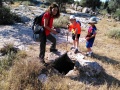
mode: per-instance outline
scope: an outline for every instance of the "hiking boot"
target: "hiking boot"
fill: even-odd
[[[78,51],[78,49],[75,49],[74,53],[76,54]]]
[[[75,47],[71,47],[70,49],[73,50],[71,49],[75,49]]]
[[[50,52],[57,52],[59,50],[55,49],[51,49],[50,47]]]

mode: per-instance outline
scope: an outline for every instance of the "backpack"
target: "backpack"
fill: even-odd
[[[81,22],[79,20],[75,21],[80,24],[81,27]]]
[[[39,34],[40,33],[40,29],[44,27],[39,25],[41,25],[41,21],[44,14],[43,12],[40,16],[36,16],[33,21],[32,29],[34,34]]]
[[[43,16],[45,12],[41,14],[42,15],[37,16],[34,18],[32,27],[33,33],[33,38],[35,41],[39,41],[39,35],[44,29],[44,27],[43,26],[39,26],[41,25],[41,21]]]

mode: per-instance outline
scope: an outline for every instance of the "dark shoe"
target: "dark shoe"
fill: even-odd
[[[74,53],[76,54],[78,51],[78,49],[75,49]]]
[[[50,49],[50,52],[57,52],[59,50],[55,49]]]

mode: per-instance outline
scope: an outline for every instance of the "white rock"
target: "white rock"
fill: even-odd
[[[47,75],[45,74],[40,74],[38,77],[39,80],[43,83],[45,83],[48,79]]]
[[[86,75],[90,76],[94,76],[98,75],[102,72],[104,72],[104,68],[103,70],[102,66],[100,66],[97,62],[93,62],[88,60],[80,59],[82,60],[77,60],[76,65],[75,63],[75,67],[77,67],[77,69],[84,71]]]
[[[72,69],[74,70],[70,70],[65,76],[73,78],[75,78],[79,76],[79,71],[77,70]]]

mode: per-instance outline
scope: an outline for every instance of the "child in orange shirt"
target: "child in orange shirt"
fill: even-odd
[[[78,51],[79,42],[79,38],[81,33],[81,28],[80,24],[76,21],[76,19],[74,15],[71,15],[70,18],[70,24],[68,26],[69,31],[73,32],[72,33],[73,45],[71,48],[71,49],[75,49],[75,52],[73,53],[77,53]]]

